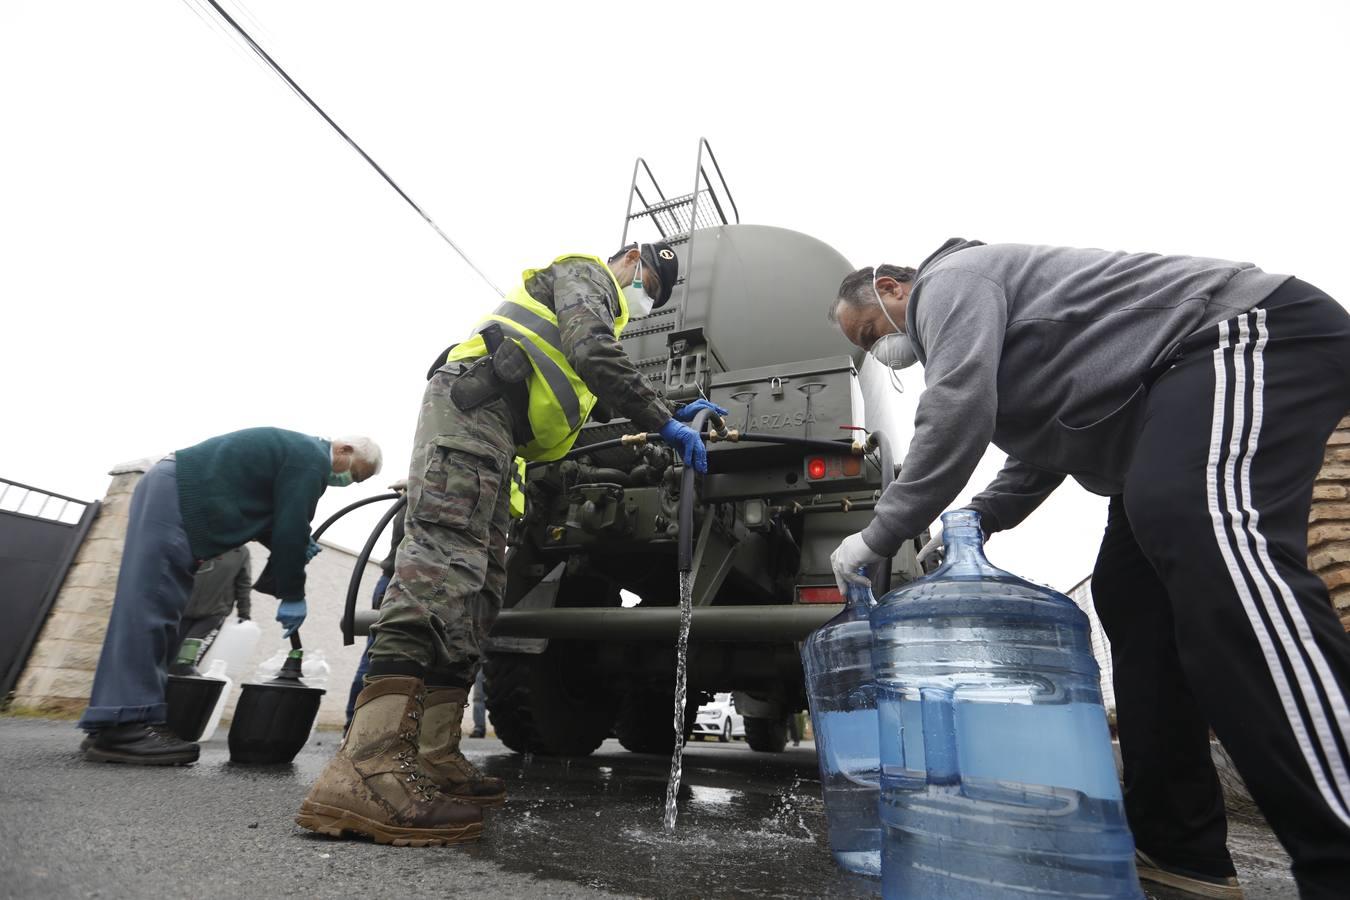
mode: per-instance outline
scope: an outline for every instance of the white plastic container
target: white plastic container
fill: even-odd
[[[199,742],[209,741],[215,733],[230,695],[234,682],[227,673],[227,665],[224,659],[217,658],[211,662],[206,672],[206,677],[222,680],[225,684],[214,707],[205,729],[200,737]]]
[[[307,687],[325,689],[331,674],[331,665],[327,662],[323,651],[318,648],[305,648],[303,652],[301,677]],[[278,650],[256,668],[254,680],[258,683],[264,683],[277,677],[291,650],[289,640],[283,640]]]
[[[246,676],[245,668],[261,636],[261,627],[252,620],[241,622],[232,618],[221,627],[215,640],[198,664],[200,670],[205,671],[217,660],[225,661],[226,675],[237,684]]]
[[[304,649],[301,665],[301,677],[305,687],[325,690],[330,679],[331,667],[321,649]],[[291,650],[289,641],[284,638],[277,652],[258,666],[255,673],[255,683],[265,683],[278,676]],[[310,731],[310,739],[316,733],[318,724],[317,714]]]

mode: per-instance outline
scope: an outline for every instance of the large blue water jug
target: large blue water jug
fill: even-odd
[[[1099,669],[1090,652],[1088,619],[1066,596],[996,569],[984,557],[978,513],[964,509],[943,515],[945,562],[932,574],[887,595],[871,614],[880,729],[883,894],[895,900],[950,898],[1142,898],[1099,686]]]
[[[846,609],[810,635],[801,649],[809,703],[817,750],[831,851],[839,866],[862,875],[879,876],[881,861],[881,833],[878,815],[879,781],[878,719],[872,669],[870,612],[875,603],[867,585],[849,584]]]

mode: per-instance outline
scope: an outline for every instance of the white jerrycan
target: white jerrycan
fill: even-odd
[[[205,677],[223,680],[225,684],[214,707],[205,729],[198,740],[203,743],[211,739],[218,726],[234,683],[227,673],[227,666],[225,660],[218,658],[211,662],[205,673]]]
[[[238,684],[245,676],[244,667],[251,657],[261,636],[261,628],[257,623],[251,620],[241,622],[232,618],[221,627],[215,640],[199,663],[199,670],[206,671],[215,660],[223,660],[226,668],[225,674]]]

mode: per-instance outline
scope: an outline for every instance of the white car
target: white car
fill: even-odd
[[[716,737],[723,742],[727,742],[735,738],[745,738],[744,717],[735,711],[731,693],[720,693],[715,695],[713,701],[700,707],[697,711],[691,737],[708,736]]]

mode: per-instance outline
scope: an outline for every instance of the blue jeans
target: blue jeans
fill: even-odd
[[[351,685],[346,710],[346,722],[349,726],[354,713],[356,699],[364,685],[364,680],[369,668],[369,649],[373,640],[373,635],[368,635],[365,647]],[[377,604],[382,597],[390,581],[390,576],[382,574],[377,581],[372,598],[372,605]]]
[[[78,725],[88,732],[124,723],[165,722],[167,710],[165,699],[168,657],[176,640],[179,623],[190,596],[196,565],[180,513],[175,461],[163,460],[154,465],[135,487],[130,505],[128,527],[112,610],[88,706]]]

